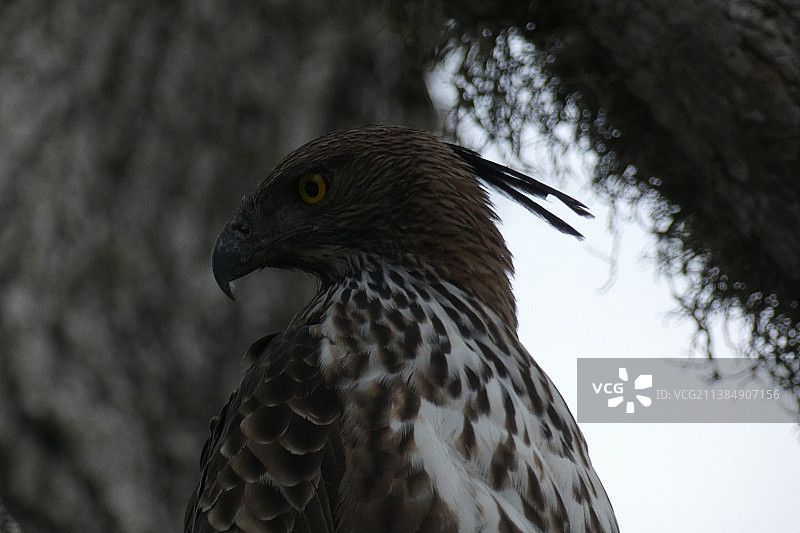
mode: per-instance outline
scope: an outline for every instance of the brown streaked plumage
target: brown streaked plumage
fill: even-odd
[[[581,216],[590,216],[581,203],[535,180],[422,132],[394,126],[373,126],[335,132],[307,144],[286,157],[243,204],[217,240],[213,256],[214,277],[230,297],[229,282],[262,267],[303,269],[320,279],[319,293],[284,331],[255,343],[248,353],[252,366],[216,421],[203,453],[201,479],[186,515],[186,532],[213,531],[617,531],[613,510],[590,463],[582,435],[559,393],[517,339],[515,305],[508,278],[513,266],[481,182],[516,200],[563,232],[579,236],[573,228],[532,201],[552,194]]]

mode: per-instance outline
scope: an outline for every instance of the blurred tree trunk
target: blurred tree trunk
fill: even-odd
[[[309,295],[309,283],[301,277],[260,276],[234,307],[217,289],[210,274],[209,255],[215,236],[238,202],[288,150],[330,129],[367,122],[399,122],[430,129],[433,115],[419,69],[404,59],[402,42],[387,28],[379,8],[366,1],[357,9],[322,0],[157,2],[27,0],[0,4],[0,384],[0,493],[7,507],[27,532],[157,532],[180,530],[185,504],[197,478],[199,456],[211,415],[215,415],[241,374],[240,358],[251,341],[281,326]]]
[[[21,531],[20,527],[13,517],[8,514],[3,504],[2,500],[0,500],[0,533],[20,533]]]

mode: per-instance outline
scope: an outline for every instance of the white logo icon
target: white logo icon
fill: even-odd
[[[634,390],[640,390],[648,389],[652,387],[652,375],[639,375],[634,382]],[[635,398],[642,406],[647,407],[651,406],[652,400],[649,396],[636,394]],[[608,399],[608,407],[614,408],[621,404],[624,400],[624,396],[622,395]],[[619,368],[619,378],[624,382],[628,382],[627,368]],[[626,401],[626,413],[630,414],[635,412],[635,403],[632,401]]]

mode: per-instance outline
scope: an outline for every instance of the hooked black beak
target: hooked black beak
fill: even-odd
[[[252,262],[252,248],[243,244],[240,237],[229,225],[219,235],[215,243],[212,254],[212,270],[214,278],[222,291],[231,299],[235,300],[231,291],[230,282],[243,276],[259,267]]]

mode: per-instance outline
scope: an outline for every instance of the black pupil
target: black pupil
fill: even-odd
[[[304,182],[304,191],[307,196],[311,198],[315,198],[319,194],[320,190],[319,184],[314,179],[310,179]]]

